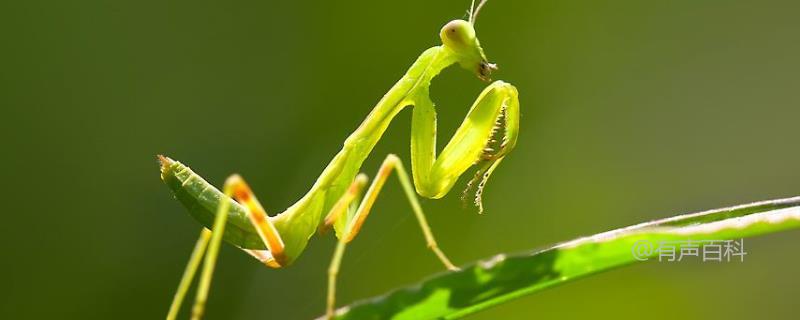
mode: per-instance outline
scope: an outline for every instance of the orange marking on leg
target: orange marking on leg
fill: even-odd
[[[384,164],[384,165],[380,167],[378,174],[378,177],[375,178],[377,179],[379,177],[384,179],[390,175],[393,168],[393,165],[392,165],[385,163]]]
[[[367,176],[362,173],[357,175],[353,182],[349,186],[345,193],[334,205],[324,219],[324,223],[320,227],[319,232],[322,233],[326,232],[338,219],[341,215],[358,195],[362,191],[363,187],[367,184],[368,180]]]
[[[261,224],[266,222],[266,213],[262,207],[256,203],[252,201],[247,201],[246,204],[247,207],[249,212],[253,219],[257,224]]]
[[[334,224],[350,204],[354,198],[349,192],[341,197],[340,200],[336,202],[324,220],[324,229],[320,230],[325,232],[327,228]]]
[[[237,186],[234,190],[234,198],[241,203],[242,202],[246,202],[250,201],[251,197],[251,192],[248,190],[239,186]]]
[[[350,185],[347,192],[351,194],[355,194],[359,192],[362,186],[357,182],[359,181],[354,181],[354,182],[350,184]]]
[[[379,193],[395,166],[395,162],[388,158],[379,169],[378,174],[368,190],[357,211],[355,217],[355,219],[350,227],[344,242],[351,242],[360,230],[371,210],[376,200]]]
[[[268,219],[266,212],[261,205],[246,182],[238,175],[232,175],[226,181],[226,185],[230,186],[233,190],[233,196],[236,201],[244,205],[247,209],[248,217],[264,243],[267,247],[272,258],[272,262],[266,264],[279,267],[284,264],[286,258],[284,254],[284,244],[276,228]]]

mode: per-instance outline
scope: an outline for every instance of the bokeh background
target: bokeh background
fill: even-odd
[[[0,3],[0,91],[3,193],[0,319],[155,319],[164,317],[199,228],[159,180],[155,154],[164,153],[187,164],[217,185],[235,171],[248,179],[270,212],[280,212],[304,193],[347,136],[424,48],[438,44],[438,29],[450,19],[464,17],[469,1],[29,1]],[[799,194],[797,122],[800,117],[800,22],[798,1],[707,0],[639,1],[526,1],[492,0],[478,19],[477,33],[490,59],[501,66],[495,77],[516,84],[522,95],[522,130],[517,149],[496,172],[485,193],[486,215],[460,207],[458,186],[444,200],[422,202],[442,247],[456,262],[465,263],[501,252],[517,252],[652,219],[717,207]],[[586,318],[717,319],[796,318],[796,300],[800,289],[800,231],[747,240],[745,263],[648,263],[608,272],[524,298],[475,315],[471,319]],[[223,247],[208,308],[208,319],[309,319],[324,311],[325,271],[335,242],[330,235],[316,238],[295,266],[281,271],[267,270],[231,246]],[[340,283],[339,303],[348,303],[412,283],[441,269],[428,250],[398,186],[391,181],[361,234],[346,253]],[[438,105],[441,144],[447,140],[485,84],[461,69],[449,69],[434,82],[433,96]],[[408,160],[410,112],[400,114],[363,168],[372,176],[386,153],[395,153]]]

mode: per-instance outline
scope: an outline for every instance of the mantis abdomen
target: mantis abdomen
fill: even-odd
[[[225,199],[230,202],[229,216],[238,218],[229,219],[223,239],[228,242],[243,248],[256,249],[266,249],[253,226],[247,221],[247,214],[244,208],[232,199],[225,197],[223,193],[194,172],[188,167],[179,162],[159,156],[161,163],[161,178],[173,192],[175,196],[196,220],[205,225],[213,225],[214,216],[221,200]]]

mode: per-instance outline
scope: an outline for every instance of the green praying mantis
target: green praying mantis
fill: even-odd
[[[518,93],[515,87],[502,81],[494,81],[480,93],[463,122],[438,156],[436,144],[437,128],[434,104],[429,96],[431,81],[446,67],[457,64],[488,82],[496,66],[488,62],[476,35],[473,24],[485,0],[476,7],[474,1],[469,11],[469,20],[452,20],[440,30],[441,45],[427,49],[420,55],[407,72],[383,97],[360,125],[344,142],[342,147],[303,197],[280,214],[268,216],[248,185],[238,174],[230,176],[220,191],[186,166],[165,156],[158,156],[161,167],[161,177],[176,197],[204,227],[191,255],[166,319],[175,319],[194,276],[202,261],[203,266],[192,311],[192,319],[200,319],[203,314],[216,261],[222,240],[236,246],[271,268],[281,268],[291,265],[304,250],[311,236],[333,228],[338,241],[328,272],[327,319],[334,315],[336,279],[346,246],[359,232],[377,197],[391,173],[395,172],[422,230],[428,246],[448,270],[457,269],[438,246],[416,195],[437,200],[447,194],[462,174],[471,167],[477,167],[477,172],[468,184],[463,196],[475,191],[474,204],[483,212],[481,196],[485,185],[493,171],[516,144],[519,127],[519,108]],[[358,170],[398,112],[412,105],[411,158],[413,184],[401,160],[392,153],[386,157],[374,179],[364,193],[369,178]]]

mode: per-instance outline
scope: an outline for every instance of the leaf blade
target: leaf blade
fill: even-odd
[[[488,260],[475,263],[458,271],[435,275],[414,286],[395,290],[382,296],[358,302],[338,310],[336,319],[456,319],[528,294],[607,270],[638,262],[631,250],[638,241],[657,243],[661,241],[710,240],[729,240],[749,237],[791,229],[800,228],[800,197],[765,201],[657,220],[577,239],[525,254],[507,256],[502,254]],[[657,255],[653,252],[646,258],[652,258]]]

